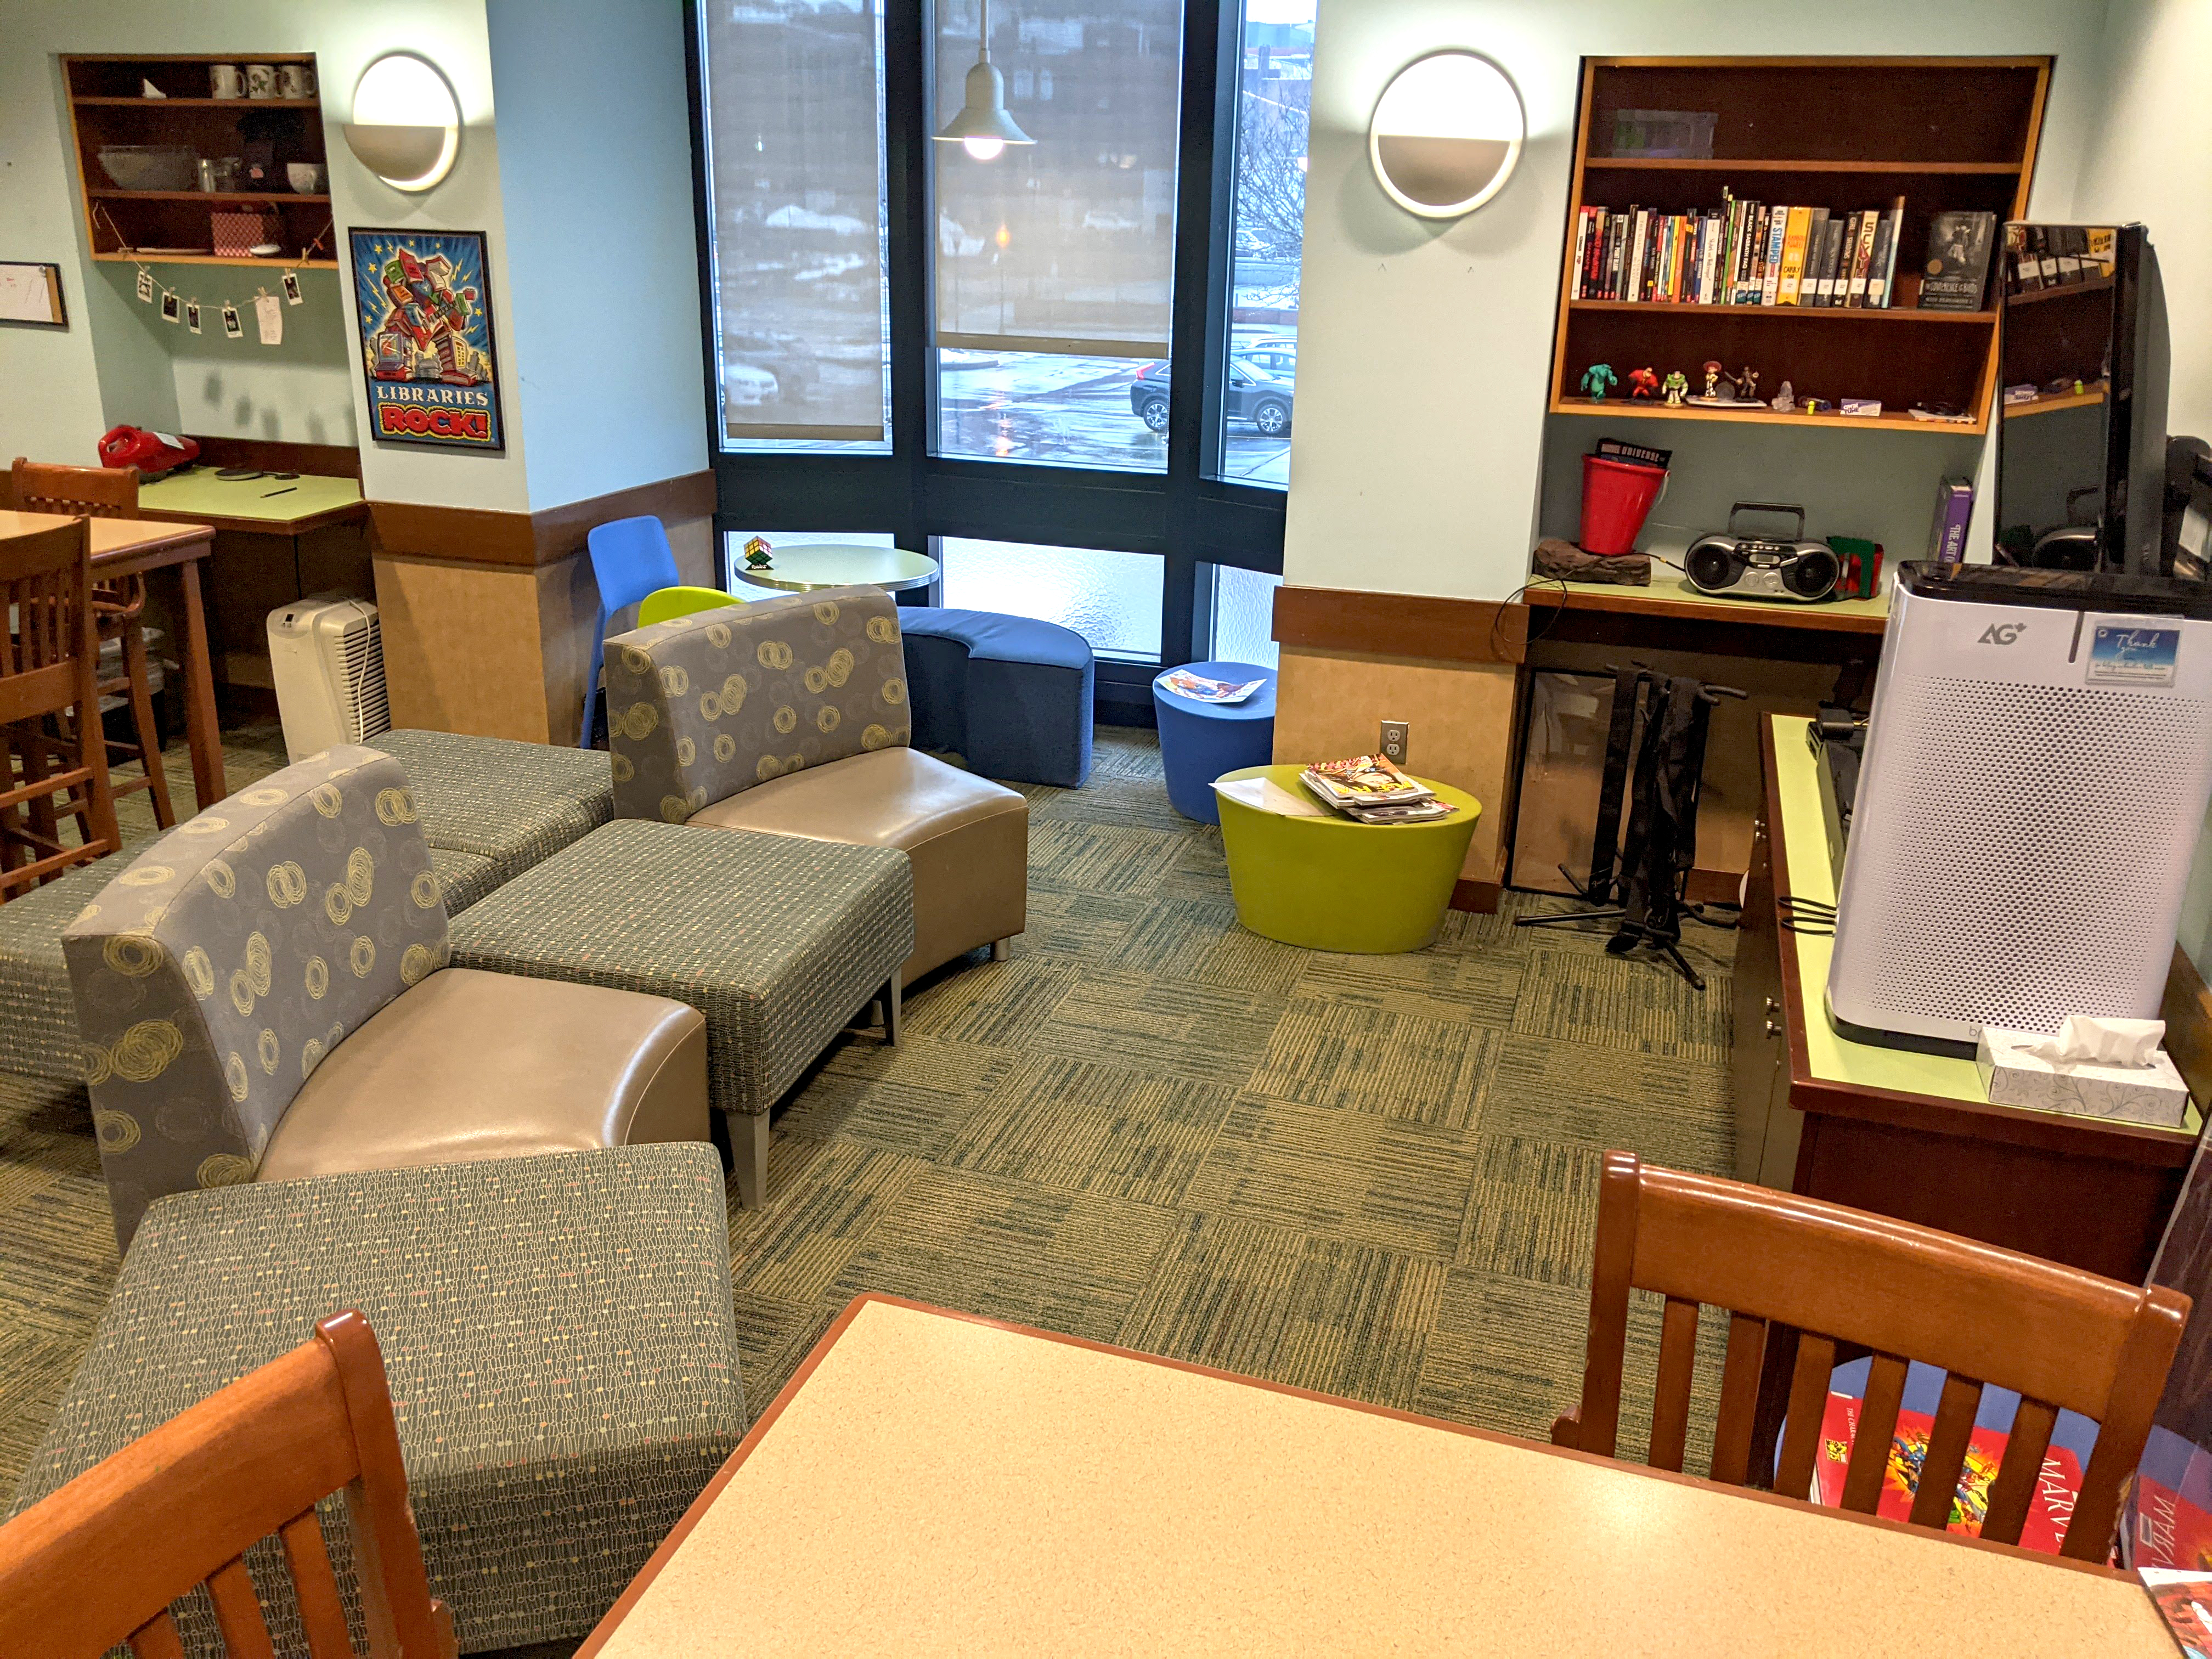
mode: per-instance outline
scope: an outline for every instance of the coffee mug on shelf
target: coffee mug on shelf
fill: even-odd
[[[234,64],[217,63],[210,64],[210,95],[216,100],[233,100],[246,96],[246,81],[240,66]]]
[[[323,164],[308,162],[290,162],[286,165],[285,171],[288,182],[294,192],[304,194],[318,194],[323,192],[326,185],[326,174]]]
[[[289,100],[304,100],[315,96],[317,88],[314,71],[311,65],[288,63],[278,70],[278,82],[281,97]]]
[[[277,76],[275,66],[264,64],[249,64],[245,66],[246,96],[252,100],[270,100],[277,96]]]

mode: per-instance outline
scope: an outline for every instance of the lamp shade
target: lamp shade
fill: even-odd
[[[1476,210],[1497,194],[1509,179],[1525,141],[1525,114],[1516,90],[1498,66],[1469,51],[1449,50],[1431,53],[1405,66],[1386,88],[1370,121],[1370,163],[1386,193],[1406,210],[1427,218],[1456,217]]]
[[[1027,144],[1036,142],[1018,125],[1004,106],[1004,76],[994,64],[981,60],[967,71],[963,106],[934,137],[942,141],[995,140],[1003,144]]]
[[[426,191],[447,176],[457,156],[460,114],[456,97],[441,73],[425,59],[409,52],[393,52],[374,61],[363,72],[355,89],[353,118],[343,127],[348,146],[362,165],[394,188],[409,191]]]

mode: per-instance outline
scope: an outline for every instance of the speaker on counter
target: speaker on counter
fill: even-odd
[[[1738,502],[1732,507],[1728,532],[1703,536],[1688,549],[1683,566],[1691,585],[1701,592],[1725,598],[1816,603],[1832,595],[1841,574],[1841,560],[1826,542],[1804,540],[1802,507],[1763,502]],[[1796,534],[1786,539],[1739,533],[1736,520],[1745,512],[1795,515]]]

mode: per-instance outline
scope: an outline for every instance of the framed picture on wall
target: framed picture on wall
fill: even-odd
[[[498,453],[504,449],[498,369],[488,283],[485,237],[481,233],[360,228],[349,232],[370,434],[376,441]]]

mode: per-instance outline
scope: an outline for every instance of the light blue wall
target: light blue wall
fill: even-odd
[[[533,510],[702,470],[708,458],[682,9],[672,0],[490,0],[486,9],[497,99],[512,326],[504,343],[530,439],[527,473]]]

